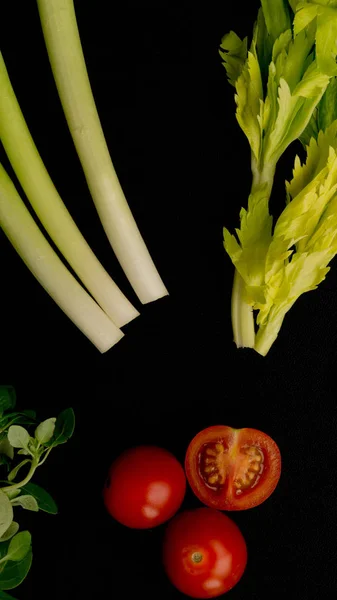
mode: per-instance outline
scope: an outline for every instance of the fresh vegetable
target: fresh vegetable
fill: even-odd
[[[114,323],[120,328],[139,314],[117,287],[96,257],[78,229],[62,201],[45,167],[32,138],[22,113],[7,72],[3,57],[0,52],[0,137],[7,155],[25,193],[39,219],[55,244],[91,294]],[[21,229],[21,238],[25,237],[25,230]]]
[[[262,355],[266,355],[276,338],[287,313],[301,294],[315,289],[325,278],[330,269],[329,264],[337,252],[337,121],[329,122],[332,112],[326,113],[319,111],[315,117],[316,124],[318,116],[325,121],[324,132],[320,129],[316,136],[312,136],[306,150],[306,159],[304,164],[296,157],[292,181],[286,183],[288,203],[276,223],[272,239],[266,257],[265,282],[265,301],[259,308],[258,322],[259,327],[254,348]],[[336,83],[334,78],[327,89],[326,98],[335,113],[336,109]],[[312,119],[310,127],[315,123]]]
[[[163,559],[166,572],[171,582],[183,593],[194,598],[212,598],[220,595],[233,588],[243,575],[247,561],[247,550],[245,541],[242,534],[236,524],[228,517],[222,513],[208,508],[200,508],[194,510],[182,512],[173,519],[168,525],[165,533],[163,549]]]
[[[184,498],[186,487],[186,480],[183,468],[176,458],[167,450],[153,446],[139,446],[128,450],[121,454],[112,464],[103,491],[104,502],[107,510],[117,521],[129,527],[141,529],[154,527],[161,524],[173,516],[181,505]]]
[[[196,496],[206,505],[221,510],[241,510],[254,507],[265,501],[273,492],[279,480],[281,472],[281,456],[277,444],[266,434],[260,431],[248,428],[236,429],[225,426],[214,426],[203,430],[194,437],[188,447],[185,460],[185,469],[188,481]]]
[[[123,334],[89,295],[81,286],[67,269],[45,238],[36,224],[20,197],[14,185],[4,169],[0,163],[0,225],[9,240],[27,266],[39,282],[64,312],[91,341],[101,352],[105,352],[122,338]],[[22,304],[24,310],[24,300]]]
[[[87,72],[74,10],[73,0],[37,0],[43,32],[52,69],[60,98],[68,124],[91,194],[106,234],[123,269],[141,302],[146,303],[166,295],[167,291],[157,271],[135,222],[119,182],[110,157],[96,108]]]
[[[46,460],[53,448],[68,441],[73,433],[75,423],[73,409],[65,409],[57,418],[49,418],[39,423],[36,419],[35,412],[30,410],[15,411],[16,399],[15,389],[11,386],[3,385],[0,388],[0,459],[3,471],[7,471],[7,475],[1,475],[0,492],[0,598],[11,599],[2,591],[17,587],[25,579],[31,566],[32,558],[31,536],[28,531],[19,532],[19,525],[14,519],[14,513],[18,511],[17,507],[35,512],[41,510],[53,514],[57,514],[57,506],[49,494],[39,486],[30,482],[36,471]],[[33,428],[33,435],[24,426]]]
[[[273,232],[273,221],[268,209],[277,162],[290,144],[298,138],[308,145],[307,153],[308,173],[315,149],[310,147],[312,136],[317,137],[319,129],[328,126],[316,117],[330,109],[330,124],[337,98],[334,78],[337,73],[336,59],[337,9],[335,2],[301,2],[281,0],[262,0],[249,49],[246,37],[243,41],[232,31],[222,39],[221,54],[229,81],[235,88],[236,113],[238,122],[249,142],[251,149],[252,186],[247,209],[242,208],[240,214],[240,228],[236,230],[236,237],[224,228],[224,245],[235,267],[235,273],[232,297],[232,318],[234,341],[238,347],[254,347],[261,355],[266,355],[277,336],[286,313],[301,294],[316,288],[328,272],[327,265],[335,254],[335,225],[333,220],[334,184],[334,162],[332,156],[326,156],[317,167],[321,172],[310,173],[303,182],[300,161],[296,158],[293,183],[287,184],[287,204]],[[256,336],[253,310],[257,312],[256,325],[258,331]],[[321,208],[313,209],[314,203]]]

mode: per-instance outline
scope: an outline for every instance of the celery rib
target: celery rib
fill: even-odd
[[[72,0],[37,0],[42,27],[51,66],[61,102],[72,138],[90,190],[91,195],[103,227],[113,249],[130,283],[142,303],[150,302],[169,294],[156,268],[135,221],[120,184],[109,153],[93,96],[87,71],[78,29],[74,7]]]
[[[231,309],[232,327],[235,345],[239,348],[254,348],[255,344],[255,332],[254,315],[252,307],[246,302],[244,297],[246,284],[236,268],[235,269],[232,292]],[[274,179],[276,166],[274,164],[258,166],[252,155],[251,167],[253,176],[252,179],[251,194],[256,193],[260,188],[264,189],[265,196],[269,199],[272,190]]]
[[[37,280],[63,311],[97,348],[100,352],[104,353],[120,340],[124,335],[109,318],[85,290],[80,285],[62,262],[43,235],[21,199],[13,183],[2,165],[0,163],[0,225],[8,239]]]
[[[11,83],[2,54],[0,52],[0,138],[9,159],[27,197],[39,219],[54,242],[87,289],[102,308],[119,328],[138,316],[138,312],[120,290],[100,263],[82,235],[62,201],[45,167],[29,131]]]
[[[235,268],[231,305],[232,326],[235,345],[236,343],[237,348],[254,348],[255,342],[255,331],[253,313],[252,307],[246,303],[243,296],[245,287],[244,281],[238,271]]]

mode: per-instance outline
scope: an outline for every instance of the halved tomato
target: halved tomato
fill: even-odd
[[[249,428],[237,429],[225,426],[214,426],[203,430],[194,437],[187,450],[185,461],[185,469],[188,481],[195,495],[206,505],[220,510],[241,510],[254,507],[265,501],[273,492],[279,480],[281,472],[281,456],[277,444],[266,434],[258,430]]]

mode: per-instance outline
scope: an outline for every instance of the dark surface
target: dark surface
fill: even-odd
[[[141,316],[125,328],[126,337],[105,355],[100,354],[69,321],[35,281],[2,233],[0,237],[1,269],[1,381],[15,385],[20,406],[37,409],[42,420],[71,405],[76,410],[77,424],[73,441],[55,450],[34,480],[48,488],[59,504],[59,516],[20,514],[33,532],[34,564],[26,582],[13,595],[21,600],[116,597],[178,600],[184,597],[167,582],[159,560],[163,527],[147,532],[130,531],[106,516],[101,500],[101,488],[110,462],[126,447],[141,443],[162,445],[182,460],[189,441],[200,429],[213,424],[255,427],[269,433],[280,446],[284,467],[278,489],[262,507],[232,515],[248,542],[249,562],[243,579],[227,596],[228,600],[333,599],[336,594],[336,424],[337,293],[336,264],[318,290],[301,298],[289,313],[276,344],[265,359],[250,351],[237,351],[232,341],[230,314],[232,267],[222,248],[222,226],[235,227],[240,206],[245,203],[250,183],[248,144],[236,123],[233,90],[227,83],[217,48],[222,35],[232,28],[240,35],[249,34],[259,4],[220,1],[200,4],[181,2],[110,2],[99,0],[75,2],[90,78],[112,158],[131,207],[171,296],[141,309]],[[10,77],[38,148],[61,195],[92,248],[132,302],[140,307],[110,249],[91,201],[59,103],[48,62],[35,3],[10,1],[2,8],[1,44]],[[281,162],[275,186],[283,193],[282,180],[290,175],[295,148]],[[184,506],[200,506],[189,491]]]

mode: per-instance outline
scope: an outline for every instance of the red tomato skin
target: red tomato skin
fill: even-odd
[[[172,517],[181,506],[186,492],[186,479],[183,467],[173,454],[164,449],[154,446],[139,446],[125,451],[112,463],[103,491],[103,498],[105,506],[110,515],[122,524],[130,528],[143,529],[151,528],[160,525]]]
[[[219,425],[209,427],[201,431],[193,438],[188,447],[185,458],[185,470],[188,482],[194,493],[202,503],[209,507],[219,510],[233,511],[250,509],[259,505],[269,498],[277,486],[281,473],[281,455],[278,446],[270,436],[258,430],[251,428],[236,429],[226,426]],[[200,449],[206,444],[216,442],[223,439],[227,441],[230,447],[234,449],[236,454],[238,448],[245,444],[256,446],[263,451],[265,457],[264,464],[264,471],[255,488],[247,491],[240,496],[236,495],[232,483],[232,470],[228,474],[228,479],[222,491],[215,493],[207,486],[200,475],[198,458]]]
[[[168,525],[165,533],[163,547],[163,560],[166,573],[171,582],[179,591],[193,598],[211,598],[216,597],[232,589],[242,577],[247,563],[247,548],[243,535],[235,523],[225,514],[210,508],[201,508],[182,512],[172,519]],[[202,561],[194,565],[191,559],[191,555],[196,552],[200,552],[203,557]]]

